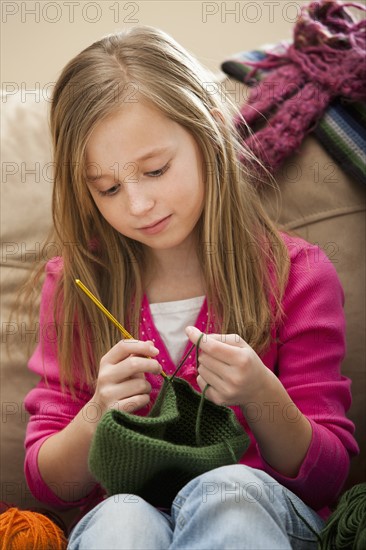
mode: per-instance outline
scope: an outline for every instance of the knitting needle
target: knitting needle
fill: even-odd
[[[127,339],[133,339],[133,336],[128,333],[128,332],[116,319],[102,304],[94,295],[79,279],[75,279],[75,282],[79,287],[97,306],[109,319],[120,331]],[[163,370],[161,373],[164,378],[168,378],[165,372]]]

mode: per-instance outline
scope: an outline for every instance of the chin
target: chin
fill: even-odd
[[[145,246],[146,246],[153,250],[163,250],[176,249],[182,246],[187,242],[187,238],[178,239],[180,238],[173,239],[168,237],[159,239],[157,237],[149,242],[144,242]]]

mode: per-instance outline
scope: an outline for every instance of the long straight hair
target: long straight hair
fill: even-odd
[[[45,246],[52,242],[62,251],[63,264],[53,302],[53,314],[58,336],[58,354],[62,385],[67,384],[73,393],[76,378],[91,386],[96,379],[100,359],[121,337],[119,332],[75,286],[75,278],[80,278],[121,323],[137,338],[141,303],[143,295],[142,274],[146,265],[144,246],[120,234],[107,223],[96,207],[86,184],[85,152],[88,140],[97,124],[131,102],[136,101],[136,92],[172,120],[183,126],[194,137],[203,155],[205,188],[204,208],[197,227],[199,249],[198,253],[205,282],[209,311],[208,323],[218,319],[221,333],[238,333],[259,354],[270,345],[271,329],[283,319],[281,303],[288,276],[289,263],[287,249],[276,226],[265,212],[253,181],[253,174],[238,157],[248,158],[247,167],[255,165],[255,160],[241,144],[232,122],[236,109],[213,75],[201,66],[194,57],[165,32],[149,26],[138,26],[103,38],[85,49],[65,66],[55,86],[50,113],[50,122],[53,144],[54,180],[52,205],[53,227]],[[44,260],[24,290],[28,297],[44,270]],[[216,109],[222,113],[222,122],[211,114]]]

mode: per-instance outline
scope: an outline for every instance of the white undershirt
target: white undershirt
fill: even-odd
[[[194,325],[206,296],[201,296],[188,299],[175,301],[150,304],[150,310],[153,317],[154,323],[174,363],[177,364],[184,350],[187,343],[187,337],[184,330],[188,325]]]

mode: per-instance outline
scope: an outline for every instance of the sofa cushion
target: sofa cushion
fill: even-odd
[[[23,472],[25,431],[28,418],[23,405],[24,397],[38,381],[38,377],[28,370],[27,361],[34,342],[37,326],[30,326],[20,319],[10,318],[20,284],[31,272],[42,252],[41,246],[51,226],[52,165],[47,113],[49,103],[35,95],[23,97],[20,92],[15,94],[2,94],[3,115],[1,121],[2,180],[1,195],[1,316],[2,338],[0,385],[2,409],[1,450],[1,499],[22,509],[43,506],[33,498],[27,486]],[[74,515],[74,511],[61,514],[68,523]],[[56,253],[52,246],[47,253],[51,257]]]

